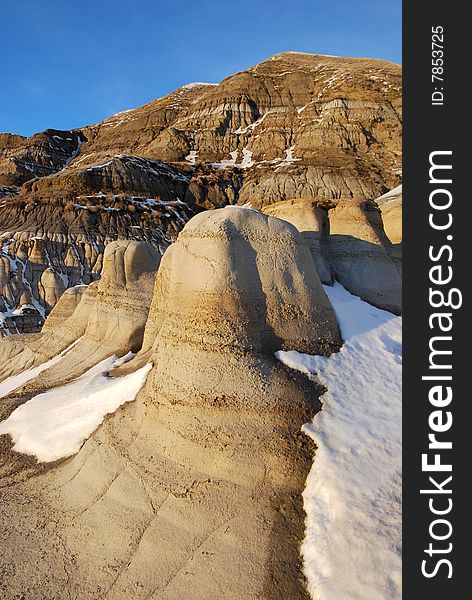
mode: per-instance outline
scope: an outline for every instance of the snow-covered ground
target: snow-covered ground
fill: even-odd
[[[328,390],[322,397],[323,409],[305,429],[318,446],[304,494],[304,503],[307,514],[307,530],[302,549],[310,593],[315,600],[399,600],[401,594],[401,318],[372,306],[347,292],[340,284],[325,288],[336,313],[344,342],[340,351],[328,358],[281,351],[276,354],[283,363],[317,378]]]
[[[126,402],[134,400],[144,383],[151,366],[150,364],[128,375],[117,378],[108,377],[107,373],[114,367],[133,357],[132,353],[121,359],[112,356],[102,361],[75,380],[65,385],[47,391],[38,395],[19,407],[4,421],[0,423],[0,434],[10,434],[14,443],[13,449],[24,454],[32,455],[42,462],[50,462],[73,455],[79,450],[84,441],[102,422],[106,415],[115,411],[118,407]]]

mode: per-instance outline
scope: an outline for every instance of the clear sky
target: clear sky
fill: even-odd
[[[401,63],[401,0],[251,0],[247,2],[216,0],[0,0],[0,130],[28,135],[47,128],[68,129],[96,122],[119,111],[139,106],[192,81],[217,82],[227,76],[257,63],[276,53],[288,50],[348,56],[375,57]]]

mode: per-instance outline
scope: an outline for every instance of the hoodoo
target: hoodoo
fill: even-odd
[[[5,492],[1,512],[11,510],[12,494],[28,494],[31,500],[23,510],[41,515],[43,506],[59,515],[57,524],[25,533],[22,524],[27,515],[20,515],[10,527],[7,543],[10,562],[22,564],[21,575],[6,579],[12,592],[22,588],[33,599],[61,588],[67,576],[69,593],[74,597],[147,598],[178,600],[188,592],[191,572],[192,599],[225,598],[308,598],[298,552],[305,530],[301,495],[312,461],[313,447],[300,428],[319,408],[320,387],[302,375],[290,370],[275,359],[274,351],[281,348],[328,354],[340,347],[337,322],[321,285],[307,243],[292,225],[248,209],[228,208],[200,214],[188,223],[176,243],[165,252],[157,277],[142,352],[151,357],[154,365],[135,403],[126,404],[91,436],[74,459]],[[47,549],[41,559],[24,561],[25,546]],[[52,579],[45,562],[58,566]],[[126,367],[139,365],[140,355]]]
[[[57,355],[75,342],[74,352],[68,353],[59,363],[44,371],[34,382],[34,389],[53,387],[80,375],[86,370],[112,354],[121,355],[129,351],[138,351],[141,346],[147,317],[152,296],[155,275],[161,258],[159,253],[151,245],[135,241],[121,240],[110,243],[105,250],[102,278],[88,286],[71,315],[57,326],[53,327],[69,298],[76,296],[72,290],[63,296],[46,321],[42,333],[19,338],[15,336],[2,340],[0,355],[5,360],[0,368],[0,380],[6,377],[41,364]]]
[[[399,270],[394,261],[392,245],[385,234],[382,223],[380,210],[372,201],[348,200],[340,203],[329,212],[330,232],[328,240],[328,256],[335,278],[352,293],[374,305],[397,314],[401,314],[401,294],[402,284]]]

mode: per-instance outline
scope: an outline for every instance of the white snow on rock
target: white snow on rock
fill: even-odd
[[[21,373],[9,377],[0,382],[0,398],[2,398],[25,384],[32,379],[39,375],[41,372],[57,363],[79,342],[81,337],[58,355],[38,366],[26,370]]]
[[[68,457],[78,452],[83,443],[102,422],[107,414],[112,413],[124,403],[134,400],[145,381],[152,364],[149,364],[130,374],[116,378],[109,377],[108,373],[113,367],[122,364],[123,360],[112,356],[102,361],[75,380],[67,384],[47,391],[36,396],[16,409],[6,420],[0,423],[0,434],[10,434],[14,443],[13,450],[21,453],[35,456],[41,462],[49,462]],[[134,355],[129,354],[125,357],[129,359]]]
[[[342,286],[336,283],[333,288],[325,287],[335,311],[344,341],[342,349],[330,357],[312,356],[290,351],[275,354],[286,365],[317,378],[328,390],[322,397],[323,407],[311,423],[304,426],[304,431],[315,440],[318,447],[303,496],[307,519],[307,529],[302,551],[310,594],[317,600],[362,600],[370,599],[399,600],[401,594],[401,318],[372,306],[347,292]]]
[[[198,87],[207,86],[215,86],[219,84],[207,82],[192,82],[181,86],[181,89],[193,89]]]
[[[382,204],[394,199],[398,197],[402,192],[402,184],[400,184],[400,185],[392,189],[388,192],[377,198],[376,201],[377,203]]]
[[[198,152],[194,150],[193,151],[189,151],[191,152],[186,156],[185,155],[185,160],[190,163],[194,165],[195,165]]]
[[[242,168],[247,168],[253,166],[254,163],[252,157],[253,153],[249,150],[245,148],[244,148],[242,152],[243,154],[243,158],[239,166]]]
[[[254,165],[254,162],[252,158],[253,153],[246,148],[242,148],[242,158],[241,163],[237,163],[238,157],[238,150],[234,150],[228,154],[232,157],[229,159],[223,159],[219,162],[211,163],[211,166],[220,169],[225,169],[229,167],[238,167],[243,169],[248,168]]]
[[[251,124],[244,128],[240,127],[236,130],[233,132],[236,134],[244,134],[250,131],[252,131],[262,123],[267,116],[269,114],[274,111],[269,110],[268,111],[261,116],[261,117]]]

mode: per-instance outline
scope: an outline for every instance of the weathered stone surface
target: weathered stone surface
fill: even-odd
[[[185,197],[173,190],[183,200],[207,201],[208,191],[218,189],[217,207],[229,202],[252,202],[256,208],[273,202],[305,196],[336,199],[357,196],[372,198],[399,184],[401,161],[401,67],[392,63],[370,59],[353,59],[296,53],[283,53],[225,79],[218,85],[191,84],[139,108],[114,115],[100,123],[71,132],[57,132],[54,141],[63,146],[63,156],[69,156],[72,150],[64,145],[71,135],[85,142],[63,171],[42,182],[32,179],[58,171],[40,172],[32,170],[22,193],[37,195],[70,195],[78,188],[88,193],[109,189],[111,182],[116,192],[124,184],[126,193],[147,194],[149,186],[143,177],[132,176],[123,164],[123,156],[163,161],[182,168],[187,177]],[[49,130],[28,140],[13,136],[6,136],[3,143],[5,157],[25,146],[36,148],[43,138],[49,140],[51,134]],[[13,178],[4,164],[2,182],[11,185],[25,182],[24,176]]]
[[[188,594],[188,572],[192,573],[192,598],[308,599],[298,550],[304,534],[304,516],[301,495],[312,460],[313,446],[299,429],[319,408],[319,386],[276,361],[273,351],[280,348],[328,353],[339,347],[340,339],[335,317],[317,276],[307,244],[293,226],[250,209],[228,208],[198,215],[185,228],[178,240],[164,255],[156,282],[143,350],[154,365],[136,402],[127,404],[105,422],[72,459],[43,474],[14,485],[11,473],[0,481],[5,487],[0,508],[2,523],[16,501],[15,519],[10,517],[5,555],[12,565],[22,564],[15,577],[7,575],[8,600],[21,588],[33,600],[53,596],[63,585],[66,572],[69,596],[91,600],[106,594],[111,598],[179,600]],[[127,266],[103,271],[121,281]],[[24,527],[32,518],[48,527]],[[33,559],[30,548],[43,548],[43,554]],[[103,325],[97,333],[106,344]],[[79,350],[80,342],[69,354],[73,357]],[[27,496],[28,502],[18,502],[18,498]]]
[[[298,198],[315,198],[333,205],[348,198],[374,198],[401,182],[401,69],[399,65],[372,59],[354,59],[295,53],[282,53],[213,85],[191,84],[134,110],[119,113],[99,123],[71,131],[48,130],[26,139],[12,134],[0,134],[0,184],[6,185],[0,205],[0,234],[4,241],[2,256],[10,261],[10,266],[3,264],[1,312],[10,325],[0,327],[1,332],[31,331],[37,329],[65,287],[92,282],[100,272],[104,244],[117,238],[137,239],[149,242],[164,250],[188,218],[201,208],[210,209],[232,204],[248,204],[256,208]],[[159,207],[129,201],[133,197],[188,204],[186,211],[164,218]],[[45,238],[45,249],[33,267],[31,263],[28,236]],[[19,249],[17,239],[6,248],[5,244],[21,231],[23,247]],[[330,281],[326,269],[320,271],[324,281]]]
[[[168,202],[156,199],[132,198],[116,195],[97,194],[93,196],[81,197],[64,205],[61,199],[40,200],[32,201],[26,205],[18,204],[15,199],[5,199],[0,207],[0,243],[0,334],[37,331],[66,288],[78,285],[86,285],[99,278],[102,268],[104,247],[115,239],[133,239],[149,243],[162,253],[173,240],[196,209],[180,202]]]
[[[78,153],[82,144],[85,140],[85,136],[80,130],[64,131],[49,129],[29,138],[7,133],[0,133],[0,184],[7,186],[17,186],[35,177],[45,176],[63,169]]]
[[[284,220],[293,224],[302,234],[305,238],[310,248],[318,274],[322,283],[332,285],[333,279],[330,266],[323,252],[322,244],[326,243],[327,237],[329,233],[328,204],[312,199],[295,199],[274,203],[264,208],[263,212],[267,214]]]
[[[379,205],[382,212],[382,218],[386,234],[392,243],[393,244],[397,245],[402,243],[402,188],[401,185],[382,196],[376,199],[376,203]]]
[[[3,360],[0,369],[0,379],[40,364],[57,355],[75,342],[74,351],[66,354],[62,360],[39,375],[35,380],[34,386],[53,387],[80,375],[86,370],[112,354],[123,355],[130,351],[136,352],[141,348],[145,326],[152,297],[155,277],[161,256],[151,245],[136,241],[120,240],[109,243],[105,249],[103,270],[100,280],[89,285],[85,292],[84,287],[74,288],[64,294],[46,322],[45,327],[39,337],[27,337],[22,352],[14,336],[2,340],[0,355]]]
[[[264,209],[264,212],[292,223],[307,238],[317,270],[323,283],[332,284],[333,277],[341,282],[348,290],[374,305],[397,313],[401,313],[401,254],[386,236],[382,221],[383,214],[373,201],[351,199],[336,203],[314,199],[299,199],[272,204]]]
[[[380,210],[373,201],[351,201],[341,202],[329,212],[330,234],[327,240],[327,255],[335,278],[351,292],[378,307],[400,314],[402,305],[402,285],[400,272],[394,258],[393,247],[384,232]]]

